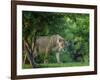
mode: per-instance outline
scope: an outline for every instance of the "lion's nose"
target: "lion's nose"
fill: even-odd
[[[65,46],[63,42],[61,46],[64,47]]]

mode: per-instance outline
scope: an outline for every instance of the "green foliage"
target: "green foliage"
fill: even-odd
[[[62,64],[55,63],[43,64],[38,64],[39,67],[37,68],[45,68],[54,67],[52,68],[57,67],[69,67],[82,66],[86,66],[90,64],[87,62],[84,63],[80,62],[72,62],[70,63],[60,63]],[[31,65],[27,64],[24,64],[23,67],[24,69],[28,69],[31,68]]]
[[[48,36],[56,34],[62,35],[60,36],[64,37],[65,41],[67,41],[69,45],[67,47],[66,45],[65,52],[64,51],[62,55],[61,54],[61,59],[64,63],[68,62],[72,62],[73,59],[72,56],[75,52],[76,56],[78,53],[83,54],[84,58],[86,56],[89,56],[89,14],[70,13],[62,13],[46,12],[38,12],[26,11],[21,12],[23,13],[23,19],[22,17],[23,21],[23,28],[22,26],[23,33],[22,38],[23,36],[23,40],[26,39],[28,39],[29,43],[32,44],[32,38],[34,38],[36,34],[36,36],[42,36],[46,35]],[[56,63],[56,60],[54,55],[51,55],[49,59],[49,62],[52,63]],[[42,63],[43,56],[40,56],[37,61],[37,62]],[[90,59],[86,59],[88,63],[88,61]],[[37,31],[37,35],[36,33]],[[86,57],[88,58],[90,57]]]

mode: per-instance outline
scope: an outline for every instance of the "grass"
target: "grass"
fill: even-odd
[[[40,68],[44,68],[57,67],[69,67],[82,66],[88,66],[90,64],[87,62],[82,63],[84,62],[71,62],[69,63],[60,63],[62,64],[55,63],[43,64],[38,64],[36,65]],[[32,68],[30,64],[23,64],[22,68],[25,69],[27,69]]]

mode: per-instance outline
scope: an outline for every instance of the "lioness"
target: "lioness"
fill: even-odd
[[[34,50],[33,55],[36,56],[39,54],[44,53],[45,55],[44,59],[44,63],[48,63],[48,58],[50,55],[48,54],[52,51],[54,51],[56,55],[56,59],[58,63],[61,63],[60,58],[60,54],[64,47],[64,37],[63,39],[60,35],[56,34],[58,35],[46,36],[41,36],[37,38],[36,43]]]

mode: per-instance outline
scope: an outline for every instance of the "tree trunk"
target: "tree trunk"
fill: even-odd
[[[30,62],[33,68],[37,67],[36,66],[35,59],[34,61],[33,53],[30,47],[29,48],[29,43],[25,40],[24,39],[24,44],[27,51],[27,54],[30,60]]]

